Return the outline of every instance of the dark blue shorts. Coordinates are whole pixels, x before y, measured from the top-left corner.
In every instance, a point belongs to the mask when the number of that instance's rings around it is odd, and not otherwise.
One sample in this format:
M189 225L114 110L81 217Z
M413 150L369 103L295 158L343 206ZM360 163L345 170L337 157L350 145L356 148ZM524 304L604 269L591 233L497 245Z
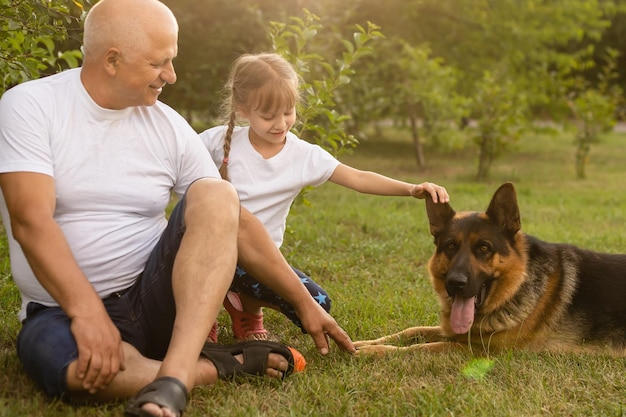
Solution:
M167 351L175 317L175 307L171 283L173 264L185 229L184 220L184 208L186 199L182 198L170 215L168 225L145 265L145 269L132 287L103 299L106 310L121 333L122 340L129 343L145 356L155 359L162 359ZM48 307L35 303L30 303L27 307L27 315L17 339L17 352L26 372L50 396L61 396L67 389L66 378L67 368L78 356L76 343L70 329L70 320L60 307Z
M175 315L175 306L171 283L174 260L185 230L184 213L186 198L182 198L171 213L168 225L149 258L143 272L132 287L124 291L114 294L103 300L106 310L121 333L122 340L132 345L146 357L159 360L165 356L171 336ZM60 396L67 391L66 376L68 365L78 358L77 347L70 329L70 320L60 307L47 307L31 302L27 307L27 315L17 339L18 355L28 375L50 396ZM303 329L293 307L267 287L259 283L242 269L238 267L230 290L247 294L276 306L290 319ZM293 268L311 294L326 311L330 310L330 299L327 293L307 276Z

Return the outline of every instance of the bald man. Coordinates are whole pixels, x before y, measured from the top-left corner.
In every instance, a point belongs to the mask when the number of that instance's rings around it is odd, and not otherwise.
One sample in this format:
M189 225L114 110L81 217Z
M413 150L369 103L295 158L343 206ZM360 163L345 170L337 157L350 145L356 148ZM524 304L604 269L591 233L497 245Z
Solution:
M189 389L243 372L281 378L292 372L293 355L284 345L270 342L252 342L232 346L210 345L205 343L233 277L237 263L294 305L303 325L322 354L329 353L328 335L345 351L354 352L354 346L344 330L314 301L278 250L261 224L240 205L234 188L222 179L197 135L179 114L157 100L164 86L176 82L173 60L177 54L178 25L169 8L155 0L102 0L87 14L84 36L84 59L82 67L16 86L5 93L0 102L0 209L9 238L12 273L23 300L19 318L24 322L17 341L18 354L29 376L50 396L77 395L100 401L132 397L126 415L174 416L183 413ZM173 191L181 198L167 221L164 213Z

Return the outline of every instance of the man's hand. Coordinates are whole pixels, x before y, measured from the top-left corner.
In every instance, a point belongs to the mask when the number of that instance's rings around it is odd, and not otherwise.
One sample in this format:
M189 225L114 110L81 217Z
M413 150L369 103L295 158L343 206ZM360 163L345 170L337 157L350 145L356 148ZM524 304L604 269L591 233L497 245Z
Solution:
M99 316L74 317L70 326L78 347L78 357L76 375L82 382L82 386L92 394L107 387L120 370L124 370L124 356L119 332L103 309Z

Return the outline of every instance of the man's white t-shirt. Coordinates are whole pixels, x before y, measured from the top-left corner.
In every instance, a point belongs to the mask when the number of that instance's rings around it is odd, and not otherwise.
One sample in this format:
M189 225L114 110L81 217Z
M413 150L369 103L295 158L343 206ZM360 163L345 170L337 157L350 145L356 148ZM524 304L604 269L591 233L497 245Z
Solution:
M242 205L256 216L265 226L276 245L280 247L283 241L287 218L292 203L302 189L307 186L319 186L329 179L340 162L320 146L306 142L290 132L286 136L285 145L279 153L266 160L253 147L249 140L249 126L235 128L232 134L231 148L228 159L228 171L229 179L237 191ZM215 164L220 167L223 162L224 154L223 148L226 126L217 126L200 133L202 141L210 153Z
M219 177L219 173L195 132L181 116L165 104L158 102L154 105L112 110L99 107L87 93L80 80L80 69L73 69L51 76L21 84L7 91L0 101L0 173L25 171L49 175L54 179L56 195L55 219L65 234L78 264L101 297L130 286L142 271L150 253L160 237L167 223L164 211L169 203L172 190L180 196L194 180L201 177ZM57 305L36 279L25 258L19 245L11 236L10 222L5 201L0 194L0 209L9 240L12 275L23 297L20 318L24 318L24 307L32 300L45 305Z

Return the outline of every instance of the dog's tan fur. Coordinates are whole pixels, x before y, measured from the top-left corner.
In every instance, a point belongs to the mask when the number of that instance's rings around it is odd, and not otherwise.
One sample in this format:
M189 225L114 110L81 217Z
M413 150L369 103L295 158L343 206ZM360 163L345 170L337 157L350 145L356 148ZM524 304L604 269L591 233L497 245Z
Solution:
M355 342L359 354L383 354L390 351L409 350L437 351L469 348L483 353L496 352L506 349L525 349L534 351L585 352L602 352L621 357L626 356L626 255L596 253L569 245L544 242L522 232L516 194L512 184L506 183L497 190L485 212L456 212L447 204L426 203L431 233L435 239L436 250L429 262L431 281L440 303L440 326L414 327L378 339ZM454 297L467 301L457 303L457 311L453 312Z

